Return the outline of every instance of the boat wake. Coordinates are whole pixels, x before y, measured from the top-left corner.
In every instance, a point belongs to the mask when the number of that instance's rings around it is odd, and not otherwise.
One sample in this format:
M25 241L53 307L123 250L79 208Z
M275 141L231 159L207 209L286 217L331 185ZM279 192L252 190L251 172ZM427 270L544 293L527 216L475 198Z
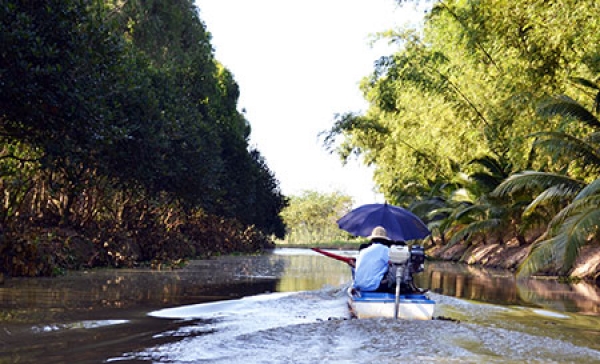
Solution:
M457 312L464 312L459 320L408 321L378 318L372 319L350 319L344 287L303 292L267 294L236 300L194 305L156 311L149 314L160 319L183 320L184 325L174 332L164 332L161 336L171 336L178 339L109 361L145 360L161 363L225 363L242 362L246 364L261 363L348 363L367 362L390 363L449 363L500 363L529 362L562 363L567 362L596 363L600 352L565 341L532 334L493 324L477 324L477 318L511 309L499 306L472 304L463 300L431 294L436 303L436 316L451 316Z

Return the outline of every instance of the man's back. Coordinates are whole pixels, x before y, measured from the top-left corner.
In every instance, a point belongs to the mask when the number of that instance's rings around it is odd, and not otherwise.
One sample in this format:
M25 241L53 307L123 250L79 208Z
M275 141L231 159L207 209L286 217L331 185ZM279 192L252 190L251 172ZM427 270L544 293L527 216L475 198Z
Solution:
M356 267L354 281L354 287L360 290L367 291L373 291L378 288L388 268L389 254L389 247L379 243L375 243L370 246L360 251L356 264Z

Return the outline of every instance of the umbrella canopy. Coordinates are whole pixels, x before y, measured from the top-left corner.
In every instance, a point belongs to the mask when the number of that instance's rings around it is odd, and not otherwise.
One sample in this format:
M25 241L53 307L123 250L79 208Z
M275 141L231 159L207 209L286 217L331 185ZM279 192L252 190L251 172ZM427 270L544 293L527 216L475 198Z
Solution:
M407 209L385 203L383 204L378 203L376 204L366 204L352 210L337 221L339 227L344 230L354 235L366 237L370 235L373 229L379 225L385 228L390 239L396 241L405 241L424 238L430 235L430 231L422 220Z

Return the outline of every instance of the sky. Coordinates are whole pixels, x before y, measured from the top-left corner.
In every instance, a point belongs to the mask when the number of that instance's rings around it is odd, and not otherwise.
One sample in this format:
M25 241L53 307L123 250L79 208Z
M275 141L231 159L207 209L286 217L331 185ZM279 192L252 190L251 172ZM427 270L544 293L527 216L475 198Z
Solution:
M365 111L368 106L359 89L359 81L373 71L374 61L394 50L383 41L373 47L368 43L373 34L402 26L422 17L423 12L410 5L399 8L395 0L306 0L302 1L268 0L196 0L200 15L211 35L215 56L233 75L240 88L239 110L243 109L252 129L250 144L260 151L279 183L282 193L287 196L298 195L308 190L326 193L337 191L352 196L356 205L383 201L383 197L376 192L371 170L354 157L345 166L339 157L324 149L319 133L329 130L335 121L335 114Z

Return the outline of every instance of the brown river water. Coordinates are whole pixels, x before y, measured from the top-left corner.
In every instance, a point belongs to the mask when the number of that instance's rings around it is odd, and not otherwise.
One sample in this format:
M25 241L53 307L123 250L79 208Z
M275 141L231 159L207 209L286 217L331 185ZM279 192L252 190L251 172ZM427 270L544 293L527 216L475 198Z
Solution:
M426 271L416 276L418 286L430 289L430 295L437 303L434 321L402 322L383 319L356 320L349 317L344 292L352 277L346 264L303 249L277 249L273 253L259 256L238 256L192 261L184 269L161 271L133 269L72 272L58 278L8 279L0 287L0 363L246 363L413 363L600 363L600 288L586 283L564 284L549 280L515 280L511 272L490 270L449 263L426 263Z

